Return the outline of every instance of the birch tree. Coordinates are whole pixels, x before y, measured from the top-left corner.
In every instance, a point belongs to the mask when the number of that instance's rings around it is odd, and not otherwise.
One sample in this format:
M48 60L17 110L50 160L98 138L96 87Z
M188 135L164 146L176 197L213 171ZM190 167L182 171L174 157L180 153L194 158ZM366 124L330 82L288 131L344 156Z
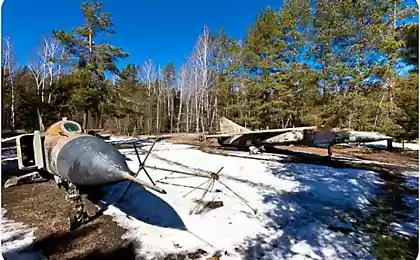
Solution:
M152 102L153 84L155 83L157 75L156 74L156 68L151 59L150 59L146 61L145 61L142 67L141 71L141 75L140 77L142 81L146 84L147 84L148 94L148 101L147 110L148 114L147 119L147 128L146 126L147 131L151 131L152 121L152 115L151 110L152 106Z
M62 66L61 61L64 57L64 50L57 39L53 37L49 39L45 38L44 41L44 53L43 57L45 58L43 61L47 69L48 85L48 93L49 91L47 103L51 105L52 97L52 86L55 81L59 81L62 70Z
M214 58L215 46L211 37L207 26L205 26L202 34L197 40L192 57L192 62L195 91L194 89L195 108L196 132L200 132L200 127L203 132L209 129L212 124L212 115L215 108L214 104L215 98L216 75L211 65Z
M37 60L32 62L29 65L30 70L34 78L36 85L36 96L37 96L36 100L38 101L37 104L36 108L38 120L39 128L41 131L45 130L44 127L42 117L42 112L40 108L42 106L43 102L43 91L45 83L45 64L41 61Z
M15 86L13 77L14 73L13 71L16 64L15 56L11 42L9 37L6 37L4 41L4 47L2 53L2 65L4 81L6 85L10 86L11 92L11 101L10 106L11 116L11 125L12 129L15 129Z
M161 69L159 65L158 70L158 81L156 85L155 83L156 105L156 133L159 133L160 131L160 114L161 96L162 82Z
M183 103L186 102L184 95L185 95L184 90L187 83L187 69L185 65L183 65L180 70L179 77L179 82L178 86L179 90L179 104L177 120L176 132L179 133L180 129L181 117L182 115Z

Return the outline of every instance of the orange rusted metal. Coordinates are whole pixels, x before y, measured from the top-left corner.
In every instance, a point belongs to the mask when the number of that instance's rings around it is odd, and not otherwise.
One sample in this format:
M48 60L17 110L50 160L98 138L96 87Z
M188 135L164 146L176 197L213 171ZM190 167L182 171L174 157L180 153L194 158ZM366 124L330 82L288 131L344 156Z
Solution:
M58 174L57 161L58 155L62 148L69 142L74 139L82 136L86 136L88 134L83 133L82 129L78 123L73 121L65 120L65 119L55 123L48 128L45 133L44 145L46 160L46 165L49 172L56 174ZM64 126L65 123L69 123L79 128L80 129L73 132L68 131Z

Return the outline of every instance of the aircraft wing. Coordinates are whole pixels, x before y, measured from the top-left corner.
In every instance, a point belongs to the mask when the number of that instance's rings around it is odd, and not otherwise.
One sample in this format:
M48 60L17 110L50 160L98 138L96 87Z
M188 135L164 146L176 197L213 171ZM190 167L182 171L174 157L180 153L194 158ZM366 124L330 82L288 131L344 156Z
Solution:
M259 140L260 142L269 144L270 143L275 143L285 141L283 142L292 141L279 136L290 132L301 132L306 130L316 129L312 126L310 127L302 127L290 128L276 129L262 130L246 132L242 133L222 134L218 136L217 135L209 136L207 137L228 137L223 143L226 145L236 145L240 143L245 145L249 141L255 140Z
M12 136L14 137L10 137L1 139L1 142L3 143L12 142L10 141L15 141L16 138L20 136Z
M243 133L242 135L261 134L271 134L276 135L281 134L286 132L295 131L299 131L315 129L315 126L312 126L308 127L302 127L288 128L276 129L260 130L256 131L248 132Z

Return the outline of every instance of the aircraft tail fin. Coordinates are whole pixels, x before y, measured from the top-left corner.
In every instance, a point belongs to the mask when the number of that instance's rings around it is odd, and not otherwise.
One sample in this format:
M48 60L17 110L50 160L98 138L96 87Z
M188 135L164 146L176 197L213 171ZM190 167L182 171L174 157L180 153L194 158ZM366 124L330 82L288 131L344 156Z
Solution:
M230 120L225 117L221 117L219 120L220 132L223 133L239 133L250 132L251 130L237 124Z

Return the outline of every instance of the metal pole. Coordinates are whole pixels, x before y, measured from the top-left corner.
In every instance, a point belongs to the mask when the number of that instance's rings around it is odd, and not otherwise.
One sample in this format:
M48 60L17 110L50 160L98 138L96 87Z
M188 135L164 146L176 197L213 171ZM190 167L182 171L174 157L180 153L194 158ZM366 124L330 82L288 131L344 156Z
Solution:
M193 176L208 178L212 178L211 177L212 172L207 173L207 171L205 174L201 173L190 173L182 171L170 169L154 166L152 166L144 165L145 168L148 168L156 170L160 170L164 171L171 172L188 175Z

